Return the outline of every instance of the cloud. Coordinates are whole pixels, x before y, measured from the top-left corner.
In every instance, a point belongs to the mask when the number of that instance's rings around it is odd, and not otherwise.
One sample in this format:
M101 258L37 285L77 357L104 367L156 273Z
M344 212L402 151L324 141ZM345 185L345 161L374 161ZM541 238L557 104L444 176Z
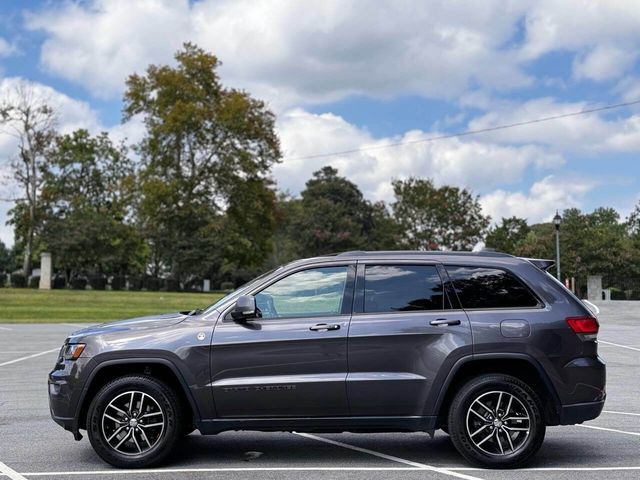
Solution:
M50 72L83 85L98 97L118 97L122 91L127 74L145 69L149 63L168 62L183 41L193 41L217 54L224 63L222 71L225 79L279 105L334 100L353 94L388 96L408 93L452 98L472 85L492 89L511 89L529 85L533 80L517 66L515 50L505 46L517 30L517 21L525 11L516 1L506 4L497 0L463 5L449 2L410 5L403 2L379 1L373 9L368 1L276 2L261 0L206 0L190 3L185 0L95 0L81 4L68 2L28 14L27 28L44 32L46 36L41 53L41 63Z
M589 180L577 178L570 179L549 175L532 185L528 192L510 192L500 189L483 196L480 199L484 212L492 217L493 221L498 221L503 217L515 216L525 218L531 223L550 220L556 211L571 207L580 207L586 195L596 186L596 182Z
M366 131L346 122L343 118L333 114L313 114L297 108L281 116L278 128L285 154L282 164L275 167L274 174L281 188L297 193L304 188L303 182L309 178L313 172L329 164L339 169L340 173L358 184L368 198L392 200L391 179L413 176L433 178L437 184L454 184L485 190L501 185L520 181L528 168L557 168L565 162L563 157L536 146L502 146L498 144L470 139L463 140L455 138L433 142L421 142L439 133L414 130L398 136L383 138L374 138ZM322 152L335 152L356 149L365 149L354 153L318 158L302 158ZM408 144L392 148L383 148L387 144L401 142Z
M14 44L10 43L5 39L1 37L0 38L0 58L5 57L7 57L15 53L17 50Z
M596 81L602 81L620 77L624 73L632 66L636 59L637 55L635 51L626 51L616 47L608 46L597 46L590 51L585 55L577 57L573 65L573 73L576 78L581 79L585 78Z
M484 133L479 138L501 143L542 145L560 152L577 152L589 155L594 155L613 151L626 152L640 150L640 116L633 114L627 117L617 117L610 120L597 113L574 116ZM568 114L598 106L581 102L559 102L551 97L533 99L523 103L509 102L493 110L470 121L468 127L472 130L490 128L495 126L522 122L552 116Z

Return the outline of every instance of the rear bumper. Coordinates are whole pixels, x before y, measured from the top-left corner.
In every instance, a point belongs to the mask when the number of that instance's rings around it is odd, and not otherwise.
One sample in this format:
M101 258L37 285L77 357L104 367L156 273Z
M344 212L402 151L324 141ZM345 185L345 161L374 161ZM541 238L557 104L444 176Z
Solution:
M585 421L591 420L599 416L603 409L605 401L604 399L600 401L575 404L562 406L560 418L560 425L571 425L581 423Z

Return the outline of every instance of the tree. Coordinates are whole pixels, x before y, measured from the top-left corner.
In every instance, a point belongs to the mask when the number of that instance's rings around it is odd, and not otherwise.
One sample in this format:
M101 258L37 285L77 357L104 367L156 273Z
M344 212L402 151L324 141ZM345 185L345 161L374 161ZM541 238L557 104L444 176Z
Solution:
M345 178L338 175L338 170L326 165L321 170L314 172L313 177L306 184L306 188L301 193L299 217L294 221L294 229L300 245L300 253L304 256L312 256L349 250L383 248L392 248L393 223L383 203L372 204L365 199L356 185Z
M133 74L128 78L124 101L124 121L140 114L144 120L147 134L137 147L142 162L139 219L150 244L156 270L167 269L176 277L194 270L206 270L224 254L224 264L239 267L258 261L258 253L269 250L273 231L272 212L265 211L274 207L269 171L281 156L278 137L275 132L275 118L263 102L253 98L246 92L222 86L217 73L220 63L216 57L187 42L175 56L177 66L150 65L144 75ZM256 217L248 210L255 207L257 199L266 200ZM233 225L235 234L225 236L224 226ZM242 242L229 245L222 244L238 240L238 232L242 232Z
M10 212L13 224L23 228L16 228L16 241L23 245L23 272L25 276L31 275L32 259L35 236L40 223L38 215L40 207L39 195L42 187L41 173L47 162L47 152L55 136L56 114L47 101L36 93L34 89L25 83L20 83L4 98L0 100L0 129L17 140L17 155L11 162L14 177L25 196L16 201L16 207Z
M391 205L397 222L401 225L404 245L408 248L422 250L470 250L482 239L491 218L483 215L478 196L474 197L470 191L447 185L437 188L430 179L410 178L406 180L396 180L392 182L396 202Z
M527 223L526 219L520 218L513 216L513 217L501 219L501 224L490 228L485 240L486 247L491 248L506 253L514 254L517 250L520 244L525 241L530 229Z
M53 254L55 263L70 273L80 271L90 271L99 273L118 274L141 270L144 266L144 243L131 222L132 207L135 197L135 174L132 163L124 146L114 146L106 132L93 137L85 130L78 130L69 135L58 136L49 154L50 166L43 172L44 186L42 190L42 201L46 208L43 218L42 241Z
M9 249L7 249L6 245L0 239L0 273L10 270L11 258L11 253Z

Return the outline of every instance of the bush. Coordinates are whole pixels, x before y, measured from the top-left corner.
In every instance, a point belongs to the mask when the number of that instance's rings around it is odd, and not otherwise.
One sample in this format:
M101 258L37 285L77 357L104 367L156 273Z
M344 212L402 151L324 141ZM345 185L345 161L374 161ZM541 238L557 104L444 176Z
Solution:
M201 277L197 276L192 276L184 282L184 290L187 291L200 291L202 290L203 280Z
M234 289L234 283L229 281L223 281L225 282L221 282L220 286L221 290L226 291L230 291Z
M87 285L87 279L84 277L75 277L70 280L70 282L71 288L75 290L85 290Z
M160 291L161 281L159 278L155 277L146 277L144 281L144 285L147 291Z
M52 284L52 288L55 289L64 289L66 286L66 278L63 276L55 276L53 279Z
M136 276L129 276L128 279L128 290L133 291L139 291L141 290L143 286L143 282L141 278Z
M25 288L27 285L27 281L24 275L20 273L14 273L10 275L10 283L13 288Z
M40 276L31 276L29 280L29 288L33 288L35 289L39 288L40 280Z
M611 300L627 300L627 298L624 292L620 289L614 287L610 289L611 291Z
M123 276L113 276L111 279L110 285L112 290L117 291L124 290L126 287L126 278Z
M107 281L105 277L103 276L91 276L89 279L89 284L92 290L105 290Z
M640 290L632 290L631 292L630 290L629 300L640 300Z
M164 283L166 291L171 291L176 292L181 290L180 283L178 279L174 278L168 278L164 280Z
M6 286L7 278L7 274L5 273L0 273L0 288L4 287Z

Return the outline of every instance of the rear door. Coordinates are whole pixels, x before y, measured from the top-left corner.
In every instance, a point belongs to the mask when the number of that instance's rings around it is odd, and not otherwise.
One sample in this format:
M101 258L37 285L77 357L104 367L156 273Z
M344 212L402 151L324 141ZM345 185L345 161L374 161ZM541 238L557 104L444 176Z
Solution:
M227 315L219 320L213 334L211 361L213 394L218 417L295 417L348 415L348 408L345 389L347 370L347 336L355 278L355 261L326 265L308 266L284 273L273 281L249 293L254 295L263 317L247 323L237 323Z
M417 416L429 414L427 403L437 374L451 367L461 357L472 352L472 341L469 323L466 315L449 296L450 285L446 281L446 271L436 262L364 260L358 263L354 311L350 325L348 346L349 368L347 379L347 390L351 415L384 416Z

